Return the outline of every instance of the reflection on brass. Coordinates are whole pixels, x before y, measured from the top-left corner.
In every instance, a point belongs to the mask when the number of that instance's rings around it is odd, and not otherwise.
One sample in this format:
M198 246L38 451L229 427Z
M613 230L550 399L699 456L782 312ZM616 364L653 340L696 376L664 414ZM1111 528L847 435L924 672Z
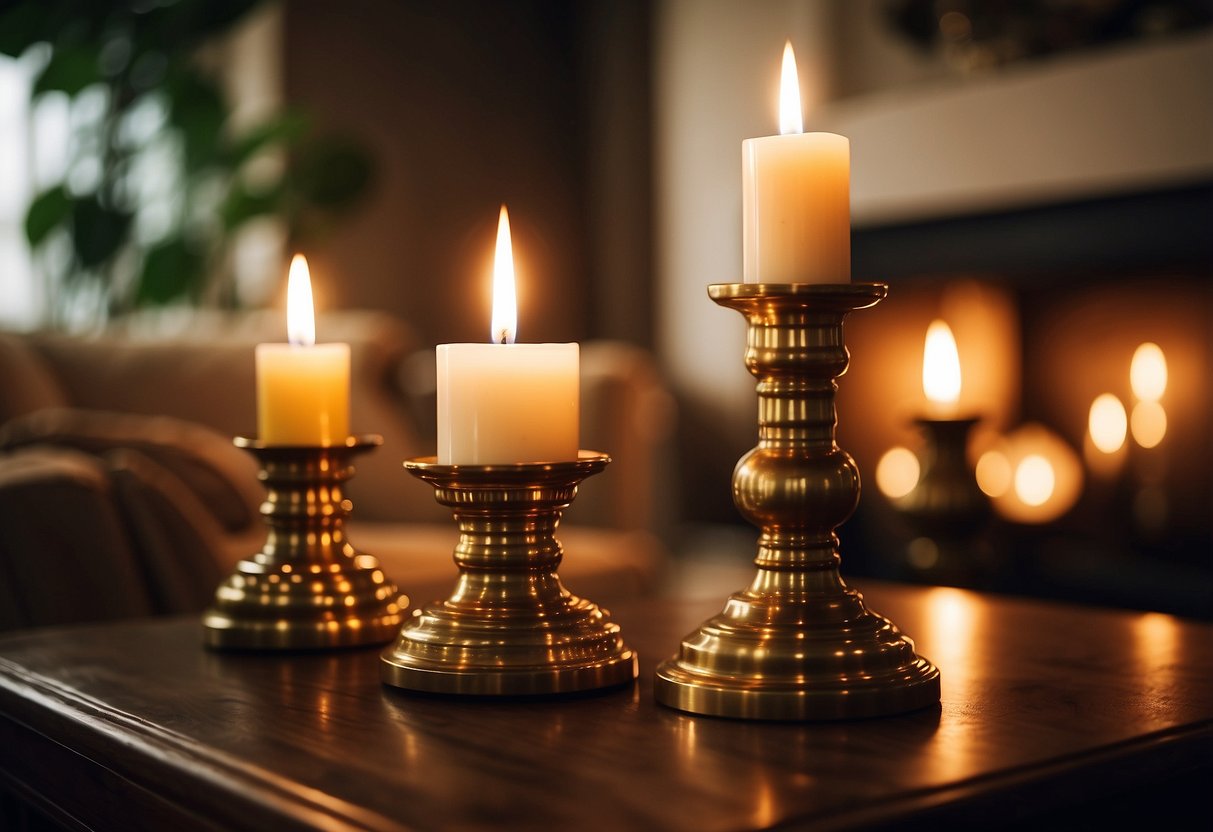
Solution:
M757 574L748 588L731 595L723 611L684 639L679 654L659 665L655 685L657 702L692 713L752 719L817 720L868 717L908 711L939 704L939 670L914 652L914 645L890 621L866 609L858 592L847 587L839 575L836 529L857 507L861 485L856 464L835 442L835 380L846 371L850 359L843 340L843 321L848 312L873 306L888 293L885 284L723 284L708 287L712 299L747 316L746 366L757 379L759 444L739 461L733 475L733 498L742 515L761 529L756 560Z
M308 650L383 643L391 640L401 624L408 601L386 577L374 556L358 553L345 538L344 525L352 506L343 495L343 483L355 473L349 457L380 445L380 436L352 437L343 445L330 447L271 446L246 438L235 438L235 444L255 455L261 462L260 480L266 484L267 498L260 508L269 529L263 550L238 564L235 572L218 587L213 604L204 617L205 644L222 649Z
M396 643L382 654L381 675L386 685L434 693L505 695L551 694L602 688L630 682L637 676L637 655L623 643L618 626L595 604L570 594L562 585L556 571L562 557L562 546L554 536L563 510L573 501L580 481L606 468L609 456L581 450L578 461L486 466L437 464L433 457L405 461L407 471L434 486L438 502L451 508L461 535L453 555L460 575L450 598L428 605L405 624Z

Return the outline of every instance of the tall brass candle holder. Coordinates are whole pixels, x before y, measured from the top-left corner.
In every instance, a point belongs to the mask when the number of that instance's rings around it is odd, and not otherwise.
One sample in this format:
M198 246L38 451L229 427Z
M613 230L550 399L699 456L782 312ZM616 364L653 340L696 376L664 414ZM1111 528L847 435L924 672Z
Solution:
M637 656L623 641L608 613L590 601L571 595L562 585L557 572L563 549L555 534L563 510L571 503L582 480L603 470L610 460L605 454L582 450L577 461L504 465L439 465L433 456L404 462L409 473L433 485L438 502L451 508L461 536L453 554L460 575L450 598L428 605L405 623L395 644L381 655L381 679L388 685L430 693L492 695L556 694L615 686L632 681L637 676Z
M345 538L344 525L352 507L343 494L343 483L354 475L350 457L381 445L380 436L350 437L344 445L325 447L275 446L239 436L233 443L255 455L262 465L259 477L268 492L260 510L269 528L263 550L238 564L235 572L218 587L212 605L204 615L204 639L209 648L227 649L308 650L390 642L400 626L407 600L387 578L374 557L357 552Z
M817 720L869 717L910 711L939 703L939 670L914 652L914 644L888 620L866 609L858 592L847 587L839 575L838 538L834 531L857 507L861 484L856 463L835 443L835 380L845 372L850 358L843 340L843 322L848 312L873 306L888 294L885 284L725 284L709 286L709 296L717 303L738 310L748 319L746 366L757 379L759 444L739 460L733 475L733 498L743 517L761 528L756 560L757 574L749 587L731 595L723 611L684 639L679 653L658 666L655 695L659 703L693 713L752 719Z

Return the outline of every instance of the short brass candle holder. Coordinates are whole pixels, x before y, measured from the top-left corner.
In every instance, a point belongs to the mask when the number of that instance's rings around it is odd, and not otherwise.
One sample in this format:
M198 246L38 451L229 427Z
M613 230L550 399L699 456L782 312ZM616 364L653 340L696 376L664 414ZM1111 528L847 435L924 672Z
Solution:
M921 474L914 488L903 497L895 501L895 507L909 518L919 533L932 537L959 539L976 533L991 515L989 500L978 486L974 469L968 462L966 453L970 434L980 420L974 417L954 418L922 418L914 420L926 440L919 456L921 460Z
M559 694L617 686L634 680L637 674L637 654L625 645L608 613L591 602L568 593L556 573L564 551L555 534L563 510L571 503L582 480L605 469L609 456L582 450L577 461L502 465L441 465L432 456L404 462L407 471L434 486L437 502L451 508L460 533L453 555L460 576L450 598L429 604L405 623L395 644L381 655L381 679L388 685L427 693L489 695Z
M345 538L344 525L352 507L343 494L343 483L355 473L349 458L381 445L379 436L352 437L338 446L277 446L238 436L233 443L255 455L261 463L260 477L268 494L260 509L269 528L263 550L238 564L234 573L219 586L203 621L205 645L216 649L309 650L384 643L392 639L400 627L408 601L386 577L374 556L358 553Z
M709 296L717 303L738 310L748 319L746 366L757 379L759 444L739 460L732 478L734 500L742 515L761 529L756 558L757 574L749 587L731 595L723 611L682 640L680 653L659 665L655 682L656 699L661 704L698 714L765 720L822 720L870 717L909 711L939 704L939 670L914 652L914 644L887 619L866 609L860 594L846 586L839 573L838 539L834 530L857 508L861 482L855 461L835 443L837 378L846 371L850 359L843 340L843 321L848 313L874 305L887 295L886 284L723 284L709 286Z
M909 493L891 503L904 518L914 538L907 547L905 561L914 578L938 583L980 586L995 564L994 551L983 535L992 514L990 501L978 486L974 468L967 460L967 448L970 434L980 420L974 417L922 417L915 420L925 441L918 454L922 466L918 481Z

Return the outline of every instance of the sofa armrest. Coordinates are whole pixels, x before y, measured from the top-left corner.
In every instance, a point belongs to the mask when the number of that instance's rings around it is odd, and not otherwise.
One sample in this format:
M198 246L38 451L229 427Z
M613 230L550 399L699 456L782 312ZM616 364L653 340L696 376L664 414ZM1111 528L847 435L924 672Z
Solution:
M75 449L36 446L0 455L0 630L145 615L154 609L120 513L104 461Z

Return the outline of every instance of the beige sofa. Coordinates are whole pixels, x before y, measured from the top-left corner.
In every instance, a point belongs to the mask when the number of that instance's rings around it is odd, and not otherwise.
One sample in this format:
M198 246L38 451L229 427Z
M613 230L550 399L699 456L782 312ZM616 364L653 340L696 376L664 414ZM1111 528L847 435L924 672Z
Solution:
M278 315L254 314L193 321L187 334L169 336L129 331L88 338L51 333L0 334L0 628L199 610L236 561L258 550L265 533L257 508L263 496L252 457L232 446L231 437L255 432L253 347L258 342L283 340ZM401 589L419 603L447 594L454 582L455 527L428 487L403 471L402 460L433 453L433 351L418 347L405 324L381 313L350 311L319 318L320 339L351 343L351 431L382 435L383 447L356 460L357 473L347 489L354 505L349 538L359 550L377 556ZM582 447L609 452L614 460L604 473L586 482L560 531L567 555L560 573L571 590L606 603L645 591L658 581L666 559L660 525L668 495L661 462L672 425L672 403L647 353L623 343L582 343Z

